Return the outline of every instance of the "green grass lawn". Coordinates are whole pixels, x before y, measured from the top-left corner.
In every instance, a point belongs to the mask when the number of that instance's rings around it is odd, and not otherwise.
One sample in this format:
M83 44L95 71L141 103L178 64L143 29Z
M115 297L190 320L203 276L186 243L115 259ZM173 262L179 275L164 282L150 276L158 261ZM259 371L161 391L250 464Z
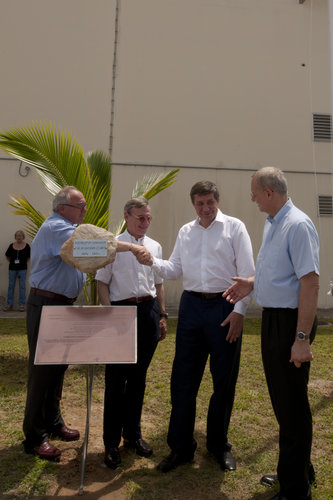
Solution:
M134 458L129 454L124 454L123 466L115 471L100 467L103 460L102 427L91 431L85 482L88 488L95 480L103 483L103 491L110 499L117 485L121 484L124 497L136 500L143 499L175 500L228 499L235 500L270 499L278 490L262 487L258 481L263 474L275 472L278 448L278 428L272 411L264 378L260 352L260 319L247 319L245 324L240 371L229 435L237 462L237 471L224 474L205 448L205 432L207 408L212 388L208 368L205 373L198 397L195 437L198 442L198 449L193 463L182 466L167 474L156 472L155 465L169 452L166 442L170 405L169 383L174 350L176 321L171 319L168 323L169 331L167 339L159 344L148 374L143 420L144 437L153 445L155 455L150 459ZM27 365L27 345L24 320L14 319L0 319L0 388L1 392L0 423L0 498L34 497L44 498L72 482L79 486L82 440L76 444L74 459L61 464L49 463L31 455L24 454L21 443L23 439L22 422L24 409ZM316 359L312 362L309 390L314 422L313 461L317 474L318 487L313 490L313 500L333 500L333 383L332 379L333 325L319 326L313 350ZM85 367L73 366L66 372L63 400L64 413L69 421L72 414L79 415L85 423L86 393ZM102 413L104 383L102 365L95 368L93 396L95 407ZM90 446L98 450L90 458Z

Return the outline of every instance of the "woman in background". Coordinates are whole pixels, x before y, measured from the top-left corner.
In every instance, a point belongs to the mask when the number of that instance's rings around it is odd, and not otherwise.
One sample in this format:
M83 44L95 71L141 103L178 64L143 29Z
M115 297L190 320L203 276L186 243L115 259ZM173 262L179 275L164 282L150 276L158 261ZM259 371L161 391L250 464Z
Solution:
M13 309L14 293L16 278L19 280L19 311L24 311L24 307L26 298L26 284L27 262L30 257L30 246L25 241L25 234L21 229L15 232L15 242L10 244L5 254L9 263L9 282L8 289L7 306L4 307L4 311L10 311Z

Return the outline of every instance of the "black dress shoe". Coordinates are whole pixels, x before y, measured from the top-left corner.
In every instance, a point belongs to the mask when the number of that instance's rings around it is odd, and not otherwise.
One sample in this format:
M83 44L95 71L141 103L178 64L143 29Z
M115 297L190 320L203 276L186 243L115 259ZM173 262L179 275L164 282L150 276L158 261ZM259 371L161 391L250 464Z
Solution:
M118 447L111 447L105 449L105 453L104 462L108 467L112 469L116 469L121 463L121 459Z
M261 485L272 486L278 483L278 476L273 474L268 474L270 475L264 475L260 480Z
M236 471L236 461L231 452L232 451L224 451L220 460L220 465L222 470Z
M135 441L132 441L124 439L124 447L129 448L133 448L139 456L148 457L149 457L153 454L153 450L146 441L145 441L141 438L140 438Z
M174 469L180 465L192 461L194 456L194 453L187 455L182 454L175 452L172 451L169 455L158 464L157 469L158 470L162 472L168 472L173 469Z

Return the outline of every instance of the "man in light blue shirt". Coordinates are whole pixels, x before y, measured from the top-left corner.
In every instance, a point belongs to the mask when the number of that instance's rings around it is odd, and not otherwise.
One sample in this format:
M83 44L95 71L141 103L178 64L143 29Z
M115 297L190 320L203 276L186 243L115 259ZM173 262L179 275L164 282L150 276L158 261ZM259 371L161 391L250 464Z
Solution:
M29 298L27 304L27 327L29 350L28 383L25 413L23 428L25 436L24 447L26 452L35 454L42 458L50 460L59 460L61 451L50 443L48 438L52 435L66 441L71 441L79 439L79 431L67 427L61 415L60 406L64 374L68 365L35 365L34 361L41 314L43 305L68 305L73 304L83 287L85 280L84 274L80 271L64 262L59 255L62 244L70 238L77 225L83 221L86 210L86 202L82 193L72 186L66 186L55 197L53 201L53 214L45 220L32 242L31 251L31 274L29 282L31 287Z
M237 282L225 291L224 296L233 304L246 296L254 287L254 294L257 301L263 308L262 319L262 355L267 383L274 411L279 424L279 458L277 470L281 491L272 498L278 500L308 500L312 498L310 484L313 480L314 472L310 461L312 438L312 418L307 393L310 365L313 356L310 345L315 335L316 327L316 313L319 285L319 244L317 232L312 222L307 215L294 206L288 196L286 178L280 170L272 167L265 167L254 174L251 185L252 201L257 203L259 210L269 214L265 225L262 245L257 258L255 277L249 278L233 278ZM275 481L275 476L263 476L262 482L271 483Z
M266 307L297 308L301 284L300 279L314 270L319 276L319 261L318 250L319 244L317 232L312 222L306 215L293 205L290 198L274 217L268 216L265 224L263 242L256 261L256 271L254 287L255 298L261 306Z

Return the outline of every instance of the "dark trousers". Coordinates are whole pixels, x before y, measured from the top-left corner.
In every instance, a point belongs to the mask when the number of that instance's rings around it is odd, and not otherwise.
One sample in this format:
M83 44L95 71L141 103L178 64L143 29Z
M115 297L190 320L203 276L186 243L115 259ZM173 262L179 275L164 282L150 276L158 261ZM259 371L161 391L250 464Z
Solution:
M40 319L43 305L67 305L58 300L53 299L36 295L30 294L27 303L27 317L26 315L29 352L27 393L23 430L26 438L25 443L27 447L35 446L40 444L48 439L51 433L64 424L61 414L60 407L64 375L68 365L35 365L34 361L39 329Z
M159 325L159 307L156 300L137 303L137 364L106 364L105 375L104 418L103 440L106 448L119 446L122 434L126 440L134 441L142 437L141 432L141 418L146 382L146 374L157 345L160 336ZM134 304L124 301L111 303L115 305L132 305Z
M312 417L308 397L307 387L309 378L310 362L302 363L301 368L296 368L294 363L290 363L291 348L295 338L298 310L294 309L268 308L263 310L262 319L262 356L268 388L272 404L279 426L279 458L277 470L279 479L281 492L287 499L300 500L308 498L309 486L309 472L312 438ZM312 342L315 336L317 320L315 322L310 337Z
M241 344L241 337L235 342L231 344L225 340L229 327L222 328L220 324L229 314L234 307L223 298L207 299L192 295L184 291L181 298L179 312L176 342L176 349L171 378L171 393L172 407L168 435L168 443L171 449L175 452L186 454L193 452L195 442L193 438L196 409L196 399L208 356L210 354L210 370L212 375L214 391L210 399L207 421L207 448L212 452L218 455L231 448L227 440L228 429L233 405L235 390L239 367Z

